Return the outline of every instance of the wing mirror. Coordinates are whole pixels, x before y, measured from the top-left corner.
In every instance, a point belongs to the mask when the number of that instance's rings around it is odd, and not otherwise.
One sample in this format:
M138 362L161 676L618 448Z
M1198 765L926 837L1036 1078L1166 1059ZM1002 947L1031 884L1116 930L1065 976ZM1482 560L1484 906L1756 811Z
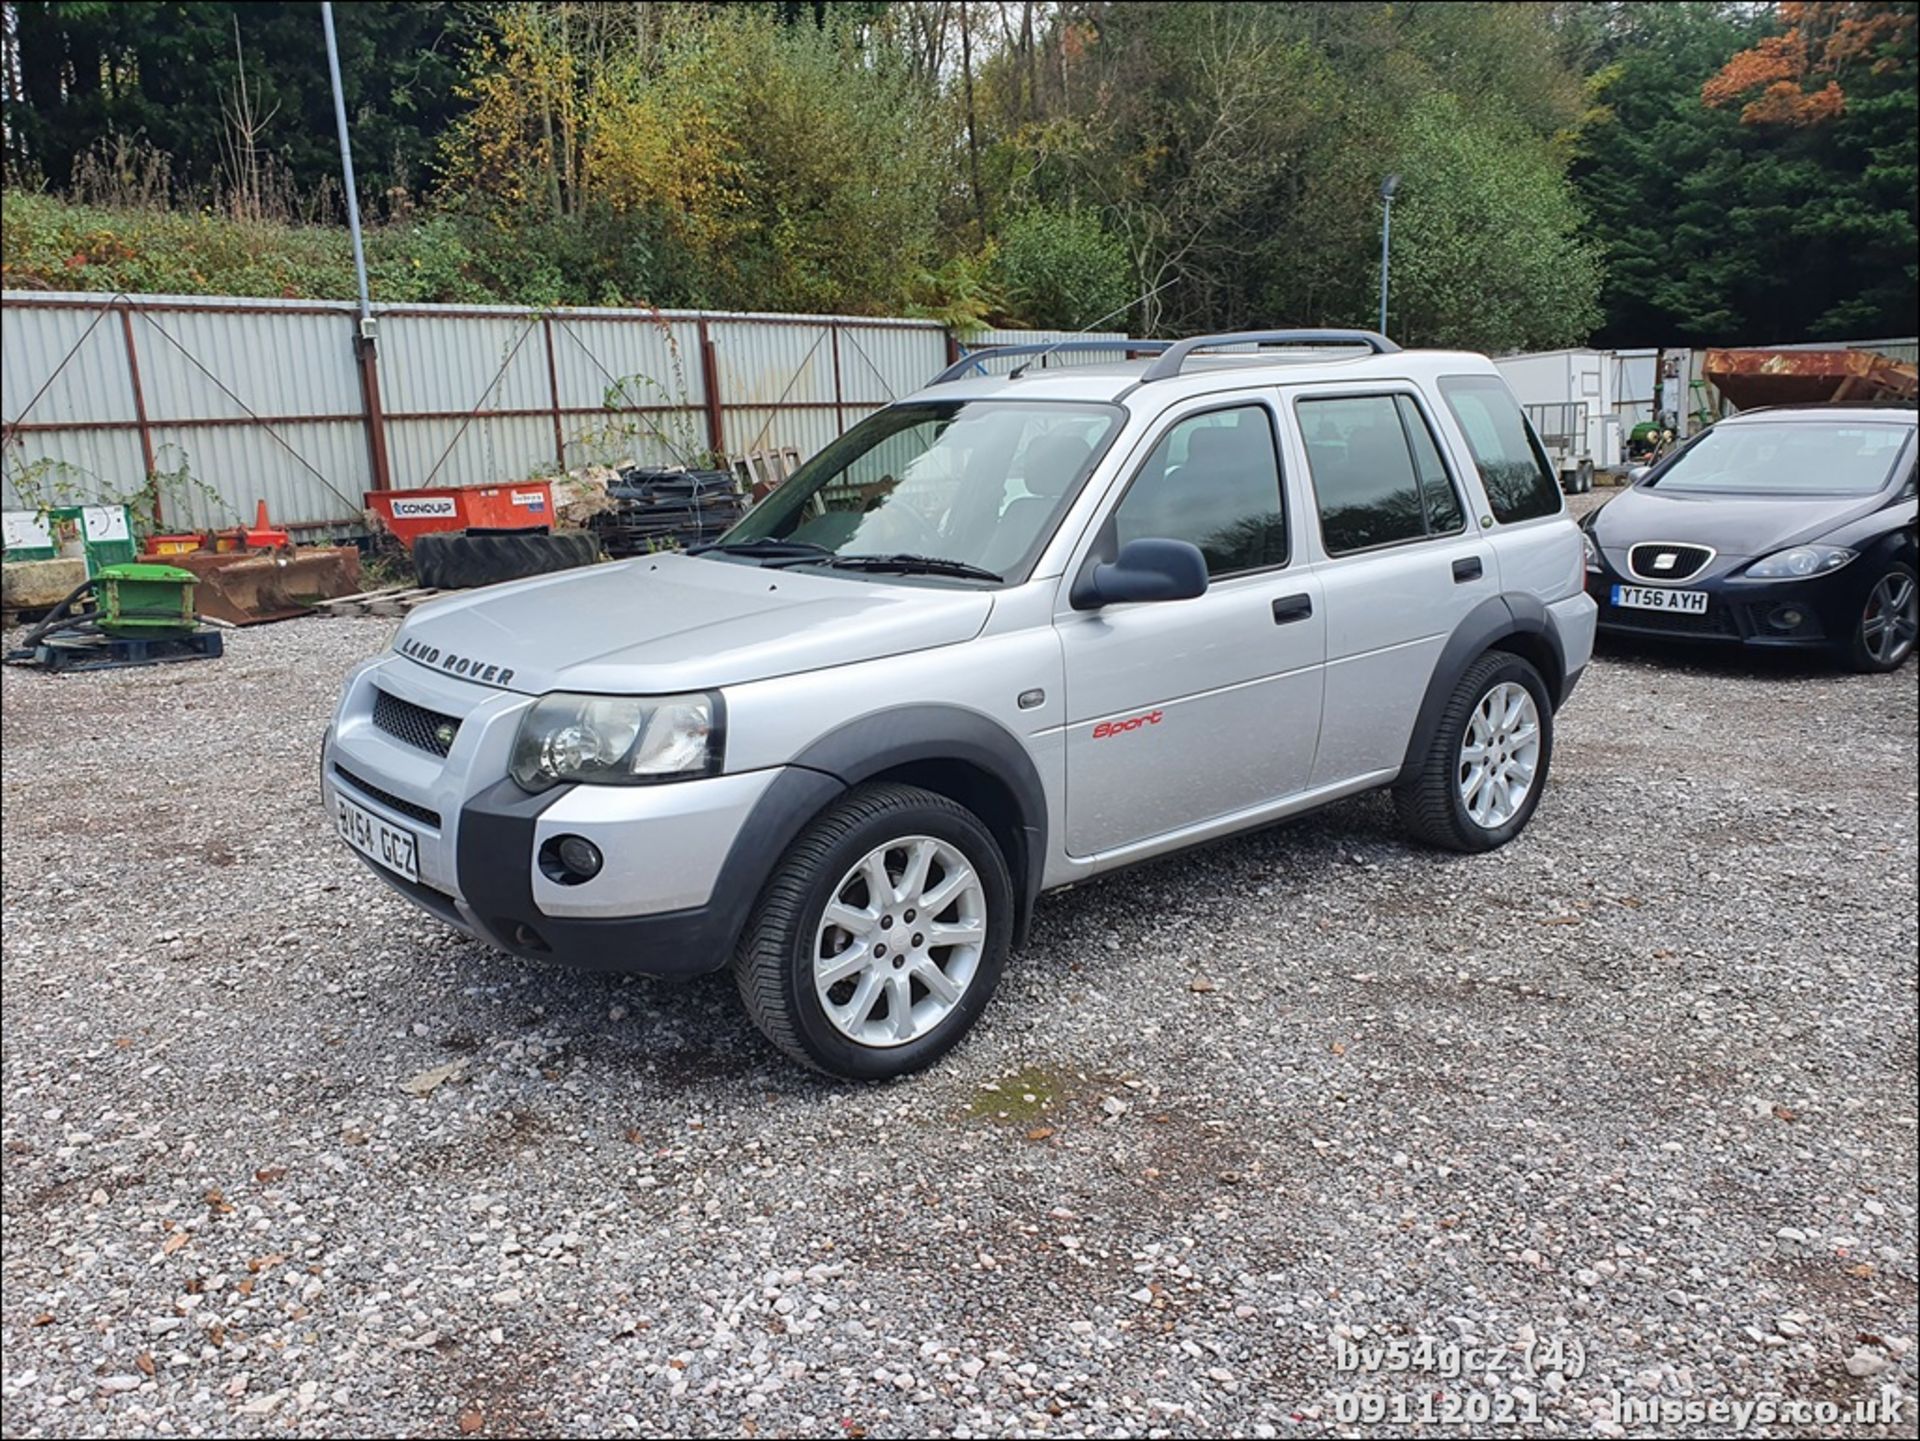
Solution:
M1637 485L1641 482L1651 473L1652 467L1648 465L1640 465L1630 468L1627 474L1627 485Z
M1109 604L1192 599L1205 593L1208 588L1207 564L1199 548L1181 540L1148 538L1126 542L1112 562L1094 564L1082 572L1070 598L1075 609L1092 610Z

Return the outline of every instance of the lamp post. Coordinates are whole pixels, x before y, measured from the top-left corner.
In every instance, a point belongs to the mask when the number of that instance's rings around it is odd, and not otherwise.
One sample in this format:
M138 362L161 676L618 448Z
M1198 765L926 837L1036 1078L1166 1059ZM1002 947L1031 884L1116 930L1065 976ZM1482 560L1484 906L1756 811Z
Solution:
M322 2L321 10L345 185L345 194L363 334L370 314L369 294L346 112L331 3Z
M1389 174L1382 182L1380 194L1383 204L1383 213L1378 331L1383 335L1387 332L1387 319L1391 204L1400 182L1399 174Z

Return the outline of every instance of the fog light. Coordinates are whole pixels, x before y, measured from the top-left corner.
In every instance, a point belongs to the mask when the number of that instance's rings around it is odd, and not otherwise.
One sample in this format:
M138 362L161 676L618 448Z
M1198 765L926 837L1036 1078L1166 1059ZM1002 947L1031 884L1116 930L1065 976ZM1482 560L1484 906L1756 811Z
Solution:
M1784 605L1775 608L1768 616L1768 624L1774 628L1783 631L1791 631L1797 629L1804 623L1805 615L1799 608L1789 605Z
M584 837L570 834L551 838L543 844L538 859L541 870L550 880L563 885L578 885L592 879L603 868L604 858L598 847Z

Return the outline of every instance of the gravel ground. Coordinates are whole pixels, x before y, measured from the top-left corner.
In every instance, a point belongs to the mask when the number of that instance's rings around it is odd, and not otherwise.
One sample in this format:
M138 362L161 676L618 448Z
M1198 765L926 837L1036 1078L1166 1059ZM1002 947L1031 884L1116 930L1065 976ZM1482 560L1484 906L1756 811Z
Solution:
M1890 1387L1907 1409L1893 1425L1757 1426L1754 1434L1914 1434L1916 1302L1916 672L1865 680L1812 666L1609 652L1563 714L1553 786L1527 835L1491 858L1445 858L1405 846L1378 796L1050 898L976 1036L929 1074L877 1090L830 1085L780 1062L742 1020L725 977L682 986L581 976L489 953L393 900L327 835L315 793L314 746L343 669L386 644L390 622L313 620L235 634L223 661L79 678L4 674L4 1425L7 1435L269 1434L1370 1435L1406 1433L1419 1411L1348 1423L1354 1404L1515 1406L1523 1434L1611 1434L1614 1397L1854 1402ZM1335 1345L1421 1340L1481 1347L1462 1375L1341 1371Z

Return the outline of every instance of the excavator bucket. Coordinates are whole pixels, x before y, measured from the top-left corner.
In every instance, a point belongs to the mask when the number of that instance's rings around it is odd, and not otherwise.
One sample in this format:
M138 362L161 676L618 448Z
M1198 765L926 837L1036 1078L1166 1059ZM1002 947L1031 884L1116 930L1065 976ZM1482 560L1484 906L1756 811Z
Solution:
M167 556L167 562L193 572L197 578L196 609L202 616L236 625L248 625L308 614L316 601L353 594L361 590L359 553L354 547L310 547L292 550L267 552L199 552Z

